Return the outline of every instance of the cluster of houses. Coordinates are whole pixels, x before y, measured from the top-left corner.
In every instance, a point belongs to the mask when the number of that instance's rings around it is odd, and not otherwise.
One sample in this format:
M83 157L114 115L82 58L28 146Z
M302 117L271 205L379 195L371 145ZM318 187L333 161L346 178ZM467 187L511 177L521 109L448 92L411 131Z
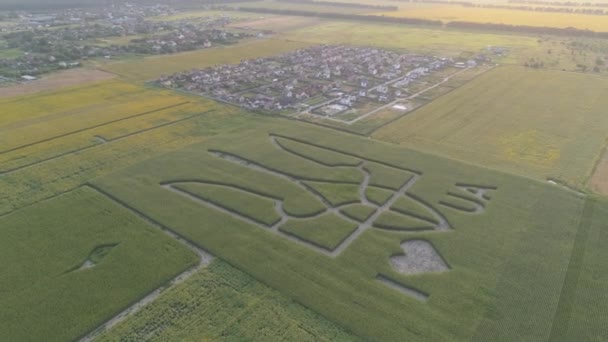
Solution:
M25 75L37 75L51 71L79 66L83 60L91 58L110 58L124 54L165 54L207 48L217 45L236 43L241 39L255 35L248 32L239 32L224 28L230 23L230 17L216 16L205 18L199 18L194 22L186 20L165 21L145 20L145 16L172 12L161 7L137 8L136 15L130 16L128 11L121 16L114 12L103 13L70 11L66 12L86 16L86 20L77 21L69 26L52 28L47 27L13 31L2 35L2 46L23 52L20 56L0 59L0 75L13 78ZM119 42L111 40L118 37L133 37Z
M388 103L408 95L408 87L411 83L436 71L455 64L452 59L416 54L403 54L393 51L369 47L358 47L339 45L321 45L272 57L244 60L238 64L217 66L161 77L156 83L165 87L174 88L207 96L252 110L277 111L304 111L319 115L332 116L346 110L372 102L379 104Z
M124 3L119 5L118 3L92 8L72 8L55 11L50 11L44 14L24 12L15 12L11 13L11 18L15 23L12 29L16 29L25 30L29 29L61 26L102 21L111 24L121 25L125 22L132 22L144 20L145 18L167 16L178 13L178 11L170 6L164 5L149 5Z

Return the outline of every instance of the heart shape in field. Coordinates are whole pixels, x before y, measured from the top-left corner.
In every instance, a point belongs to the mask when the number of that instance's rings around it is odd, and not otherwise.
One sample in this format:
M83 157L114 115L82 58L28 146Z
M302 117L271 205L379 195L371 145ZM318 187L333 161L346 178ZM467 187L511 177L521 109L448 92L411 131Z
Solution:
M437 251L432 244L425 240L416 239L418 240L409 240L402 243L401 246L405 254L392 256L390 262L393 268L398 272L405 274L437 273L446 271L450 269L448 265Z

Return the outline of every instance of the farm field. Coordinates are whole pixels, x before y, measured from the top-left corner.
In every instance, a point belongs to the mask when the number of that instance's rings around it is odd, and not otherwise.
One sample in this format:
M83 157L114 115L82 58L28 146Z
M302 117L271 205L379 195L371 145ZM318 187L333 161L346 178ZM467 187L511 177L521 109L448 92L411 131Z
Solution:
M8 115L3 116L4 124L0 125L1 136L0 141L0 173L10 172L58 157L67 153L72 153L127 136L136 132L176 122L215 109L213 103L207 103L205 109L201 102L167 91L159 91L129 84L121 81L108 81L77 88L71 88L48 93L5 99L2 105L7 111ZM72 101L73 99L89 100L85 102Z
M481 23L493 23L515 25L521 25L545 27L554 27L563 28L572 27L602 32L608 31L608 21L605 16L570 13L560 13L487 8L481 8L436 4L399 3L399 11L386 12L378 15L399 17L418 18L435 20L439 20L445 23L453 21L463 21Z
M44 202L0 218L0 259L4 261L0 271L0 285L3 294L0 300L0 341L21 341L34 340L57 341L75 340L136 300L167 282L173 277L197 263L196 255L178 242L166 236L159 230L148 225L124 209L88 188L82 188L50 201Z
M410 146L489 167L502 169L542 179L553 178L580 188L585 184L602 152L605 144L607 123L603 109L608 103L603 95L608 88L608 81L603 77L553 71L524 69L520 67L509 66L497 68L391 124L373 133L374 138Z
M534 48L538 43L534 37L471 32L464 32L407 26L403 25L339 21L329 21L313 27L300 29L286 33L285 37L290 40L320 44L336 44L367 45L407 51L413 51L428 54L436 54L442 56L455 57L464 52L477 52L489 46L504 46L512 49L527 49Z
M36 66L53 67L95 40L105 50L85 52L84 68L65 70L25 84L3 77L0 94L0 341L476 341L608 341L608 252L607 248L608 192L608 39L458 30L445 26L420 26L303 15L294 16L238 11L236 6L339 13L564 27L570 26L608 32L605 16L544 13L389 0L336 0L361 6L273 0L186 7L130 3L124 7L124 20L116 17L115 6L58 12L55 19L33 12L15 12L20 31L74 21L65 39L76 51L36 39L23 45L24 61L11 61L13 67L38 76ZM179 46L212 47L189 52L143 57L135 53L113 54L135 37L151 37L142 47L159 52ZM235 44L218 46L232 33L246 33L248 38ZM399 11L381 13L371 6L399 6ZM23 52L0 47L0 58ZM54 55L34 56L29 48ZM1 23L3 33L14 29Z
M384 11L382 10L371 8L347 7L343 6L336 6L331 4L317 3L304 3L286 2L270 0L264 0L260 1L257 1L253 3L249 2L231 4L231 7L239 8L240 7L265 8L277 10L291 10L317 12L337 13L358 14L367 14L380 12Z
M173 149L204 140L208 136L242 127L243 119L230 108L205 99L179 95L175 93L131 84L116 80L111 80L79 88L69 88L58 91L5 99L0 100L2 108L11 108L0 117L0 130L3 142L0 160L0 215L70 190L82 185L88 180L116 169Z
M602 32L608 31L608 23L604 15L590 15L575 13L564 13L537 11L528 11L504 8L488 8L465 6L456 3L452 4L382 1L356 1L355 3L377 6L398 6L398 11L384 11L380 9L339 6L316 4L305 4L289 3L278 1L266 0L261 2L249 3L243 3L241 7L266 8L277 10L295 10L321 13L362 14L392 17L398 17L437 20L447 23L455 21L461 21L479 23L485 23L564 28L572 27ZM337 1L340 2L352 3L355 1ZM508 4L499 2L499 6ZM537 3L535 7L544 7ZM574 7L578 10L582 7Z
M513 34L487 33L443 29L425 28L401 25L338 21L325 21L313 27L306 27L287 32L283 34L287 39L302 42L321 44L348 44L366 46L376 46L384 48L450 57L467 57L482 51L489 46L498 46L508 48L506 57L492 57L498 63L522 65L538 62L543 62L543 68L570 71L584 71L607 74L608 69L602 66L594 70L598 58L604 58L608 52L608 43L602 39L558 37L542 37Z
M188 70L195 68L202 68L218 64L237 63L244 59L273 55L309 46L309 43L294 42L276 38L278 39L252 40L226 47L218 47L190 52L181 53L168 56L153 56L135 60L111 63L100 67L104 70L117 74L130 80L141 81L151 80L160 77L160 76Z
M173 229L218 257L362 337L389 340L469 339L483 341L499 335L509 340L542 340L549 337L560 302L560 294L567 278L568 267L585 201L584 196L550 184L475 167L396 146L305 125L257 116L246 133L225 134L122 170L92 182L97 190ZM350 184L369 189L377 188L378 178L396 180L383 188L389 195L380 206L359 196L360 202L376 211L366 222L374 222L383 213L390 213L391 229L358 224L355 233L322 223L309 232L299 230L282 231L283 224L319 217L319 205L334 213L352 204L333 205L309 190L305 183ZM237 202L206 200L204 186L196 192L184 192L180 184L217 184L236 194L241 192L275 201L281 218L279 223L263 224ZM420 270L415 258L400 255L410 242L423 253L443 261ZM329 153L359 160L360 166L327 166L317 157ZM366 215L344 217L336 213L344 222L360 222ZM398 197L407 202L399 204L400 212L389 209ZM293 202L301 202L299 213L293 213ZM289 151L281 147L280 141L290 141ZM425 220L426 226L420 231L419 220ZM336 235L343 235L335 248Z
M320 23L322 20L318 18L306 17L282 16L270 16L264 15L245 19L241 21L238 21L230 25L230 27L239 28L245 28L257 30L270 30L274 32L285 32L306 27L313 26ZM236 13L244 13L242 12L233 12Z
M357 337L349 334L317 314L295 303L279 293L257 281L245 273L236 269L221 261L215 261L207 268L199 272L178 286L168 290L156 301L152 303L120 325L98 337L95 341L145 340L152 341L185 340L253 340L280 339L286 341L358 341Z
M61 88L106 80L113 78L114 75L97 70L80 68L55 73L35 81L8 87L0 87L0 98L19 96L37 93L42 91L57 90Z

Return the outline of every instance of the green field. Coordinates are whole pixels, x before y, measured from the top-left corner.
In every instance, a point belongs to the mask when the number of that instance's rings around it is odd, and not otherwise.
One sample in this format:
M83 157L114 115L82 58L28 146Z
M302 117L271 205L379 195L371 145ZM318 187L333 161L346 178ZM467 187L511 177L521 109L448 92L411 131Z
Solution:
M250 125L247 134L226 134L123 170L94 182L95 186L179 232L215 255L362 337L389 340L487 340L497 335L509 340L543 340L550 335L564 286L569 286L567 272L585 200L575 193L537 181L478 168L394 146L307 126L258 117ZM342 248L326 252L307 242L215 209L207 204L170 191L160 184L172 179L205 180L253 190L249 174L257 174L260 180L274 177L276 184L291 183L295 186L289 193L267 188L265 195L284 202L307 192L297 184L301 180L361 182L363 174L357 179L350 171L355 167L328 167L310 158L297 157L273 144L271 136L278 134L306 146L321 148L369 163L380 163L388 168L412 170L420 175L406 192L435 210L420 205L408 207L421 217L436 212L447 221L447 226L431 225L436 231L409 232L369 228ZM450 271L438 274L401 275L389 265L388 258L401 251L399 242L413 238L430 240L450 266ZM463 183L498 188L488 192L490 197L481 213L467 213L438 204L454 200L445 192L457 190L454 185ZM402 293L375 279L379 274L429 296L423 302ZM333 238L324 234L337 225L320 223L308 234L330 244ZM244 175L243 179L226 174ZM190 222L203 222L194 226Z
M608 100L604 95L608 89L608 78L563 72L531 70L518 67L499 67L409 115L375 132L372 137L409 146L488 167L497 168L544 179L555 178L575 186L582 186L591 172L605 145L608 122L604 109L608 104Z
M237 44L166 56L88 62L117 75L113 79L0 100L0 341L75 341L85 336L108 341L608 341L608 248L608 199L587 192L590 174L605 182L607 162L596 166L608 142L607 40L572 37L526 36L329 19L195 9L159 19L201 22L204 17L228 14L236 19L228 29L274 30L270 38L246 40ZM445 81L428 92L403 102L410 113L387 107L357 122L345 122L297 114L289 118L249 112L193 94L157 88L144 82L164 75L296 50L316 44L347 44L450 57L462 62L495 46L507 47L508 54L448 79L459 68L451 66L403 87L408 95ZM368 9L264 0L230 5L367 14ZM359 0L363 3L426 9L435 5ZM449 20L443 14L424 11L411 15ZM107 327L103 324L125 310L131 313ZM544 68L522 67L542 61ZM17 53L5 48L0 57ZM216 258L209 265L204 251Z
M107 333L98 337L95 341L140 341L145 339L150 341L203 340L265 340L302 341L357 341L356 337L349 334L317 314L301 306L242 272L221 261L216 261L206 269L198 273L178 286L167 291L156 301Z
M0 341L59 341L74 340L83 335L148 293L164 284L179 273L198 262L195 254L157 229L148 225L124 209L88 188L83 188L49 201L41 203L0 218L0 258L2 262L0 269L0 286L2 293L0 300ZM93 263L93 267L80 269L86 260Z

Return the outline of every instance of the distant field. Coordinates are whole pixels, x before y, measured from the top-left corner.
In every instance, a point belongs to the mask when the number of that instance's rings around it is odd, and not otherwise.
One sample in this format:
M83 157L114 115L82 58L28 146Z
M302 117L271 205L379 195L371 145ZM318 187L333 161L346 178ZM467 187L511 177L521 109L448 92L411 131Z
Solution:
M531 176L545 178L556 178L577 186L583 185L589 175L605 144L608 125L608 117L604 115L608 100L605 95L608 90L608 80L603 77L561 72L532 70L518 67L501 67L483 75L464 86L374 133L375 138L418 148L485 166L503 169Z
M162 152L203 140L223 129L229 130L241 124L230 108L201 98L182 96L173 92L144 87L115 80L111 80L79 88L67 88L58 91L5 99L0 99L0 106L5 109L0 115L0 215L7 212L69 190L81 185L87 180Z
M242 43L236 45L219 47L171 55L148 57L141 59L129 61L112 63L102 67L102 69L118 74L132 80L142 81L154 79L166 74L170 74L188 70L195 68L202 68L218 64L237 63L244 59L273 55L309 46L310 44L297 42L293 42L281 39L270 39L266 40L255 40Z
M273 118L251 117L248 131L212 137L204 142L147 161L96 180L95 186L160 222L171 227L217 256L362 337L386 340L465 340L486 341L498 335L508 340L544 340L548 338L558 306L585 199L558 186L474 167L395 146L297 123L283 122ZM363 182L369 184L366 192L370 202L385 202L398 187L410 195L390 207L381 227L376 225L378 216L372 217L374 225L351 239L348 230L323 221L319 215L320 196L344 211L350 210L350 220L367 220L369 205L350 207L353 199L359 200L360 192L352 191ZM442 273L404 274L391 266L402 252L401 242L417 239L430 243L450 267ZM250 211L245 199L252 196L260 198L256 205L278 208L299 218L320 218L308 229L288 225L294 218L270 226L262 224L266 211ZM475 184L484 187L487 196L473 201L471 192L459 192L458 184ZM440 212L447 221L439 225L441 216L432 216L413 198L418 198ZM224 193L209 192L199 185L212 184L224 187ZM311 192L297 181L314 184L316 191ZM364 172L356 166L358 160L369 174L369 180L365 181ZM377 279L392 279L391 288ZM339 160L339 167L328 167Z
M69 152L73 152L125 136L132 133L179 120L214 108L210 102L205 110L196 100L167 91L157 91L115 80L52 92L4 99L0 102L6 114L0 117L0 172L5 172L46 160Z
M118 341L131 340L136 341L235 340L329 341L358 341L357 337L349 334L317 314L292 301L274 290L264 285L245 273L236 269L221 261L216 261L206 269L201 271L180 285L167 291L156 301L107 333L98 337L95 341Z
M81 189L49 202L45 202L0 218L0 257L3 261L0 271L0 286L3 294L0 298L0 341L62 341L75 340L101 323L197 262L196 255L185 247L90 189ZM90 268L80 269L87 260L93 264Z
M505 46L517 51L535 48L538 44L537 39L533 37L512 35L491 34L411 27L402 25L332 21L286 33L285 38L292 40L313 43L368 45L394 49L415 51L423 53L430 53L448 57L457 56L464 52L477 52L489 46Z
M312 26L321 22L321 19L309 17L279 16L259 16L257 17L248 19L230 24L230 27L251 29L258 30L269 30L275 32L283 32L306 27Z
M338 13L363 14L369 13L382 12L381 10L370 8L349 7L345 6L338 6L330 4L318 3L302 3L286 2L270 0L261 0L263 1L236 3L238 4L230 4L231 7L241 7L264 8L283 10L297 10L301 11Z
M457 21L464 21L482 23L494 23L516 25L522 25L546 27L556 27L560 28L573 27L603 32L608 31L608 16L587 15L571 13L561 13L485 8L475 8L451 5L435 4L399 3L399 11L386 12L381 14L387 16L418 18L440 20L444 22Z
M46 75L41 79L21 84L8 87L0 87L0 98L32 94L43 91L53 90L57 90L61 88L106 80L116 76L99 70L95 70L80 68L57 72L49 75Z

